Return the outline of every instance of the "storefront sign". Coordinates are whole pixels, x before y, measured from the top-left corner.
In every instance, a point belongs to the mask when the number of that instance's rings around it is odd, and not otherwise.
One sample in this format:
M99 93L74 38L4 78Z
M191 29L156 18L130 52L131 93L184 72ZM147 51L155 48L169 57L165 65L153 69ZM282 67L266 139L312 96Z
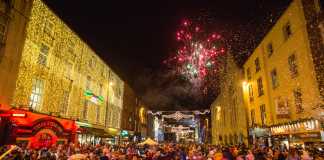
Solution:
M286 124L274 126L270 127L271 132L273 135L284 134L290 134L301 133L317 131L320 129L319 122L318 120L308 119L310 120L297 121Z
M313 138L320 139L321 137L320 132L315 132L313 133L306 133L296 134L296 136L302 139Z
M46 121L42 121L38 123L32 127L32 133L35 134L41 130L44 129L49 129L53 131L58 135L62 134L64 131L63 127L61 125L54 121L44 120Z

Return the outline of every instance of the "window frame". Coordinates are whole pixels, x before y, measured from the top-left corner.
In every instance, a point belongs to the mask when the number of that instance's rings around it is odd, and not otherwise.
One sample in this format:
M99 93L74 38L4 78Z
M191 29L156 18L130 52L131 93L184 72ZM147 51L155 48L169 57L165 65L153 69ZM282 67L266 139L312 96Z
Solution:
M273 53L274 51L273 44L274 43L270 42L268 43L266 48L267 48L268 57L270 57Z
M43 31L45 33L51 36L52 36L54 32L54 28L55 26L54 22L51 21L47 19L48 20L45 20Z
M251 109L250 111L251 121L253 127L255 124L255 109Z
M278 74L276 68L275 68L273 69L272 69L270 73L271 77L272 88L275 89L279 86Z
M91 78L92 80L91 76L86 76L86 85L85 86L86 90L90 90L91 88Z
M40 110L40 109L42 105L44 93L44 80L39 78L34 78L32 81L32 88L29 100L29 107L33 110Z
M266 120L267 116L266 112L266 108L265 104L261 104L260 107L260 113L262 126L265 126L266 124Z
M260 71L261 69L260 60L258 56L254 61L255 67L255 71L256 73Z
M292 36L293 32L292 31L291 24L288 20L288 23L287 21L283 27L283 32L284 40L286 41Z
M62 96L62 101L60 111L61 115L66 115L67 113L67 111L69 107L70 95L70 91L68 90L64 90Z
M98 124L100 121L100 105L96 105L96 123Z
M297 88L293 90L294 103L296 108L296 113L299 114L303 113L304 111L303 102L303 98L302 98L303 96L301 88Z
M73 63L69 62L70 61L65 61L65 66L66 68L65 75L68 79L72 79L73 75Z
M49 45L45 44L46 43L41 43L41 45L39 49L39 53L37 61L38 64L43 66L47 66L48 57L50 50L50 49ZM45 51L47 52L44 52Z
M249 84L248 86L249 98L250 102L254 101L253 88L252 84Z
M291 77L294 78L298 76L298 69L297 58L295 53L294 53L290 55L289 54L288 61L288 65L289 69L288 67Z
M248 67L246 71L247 75L247 79L250 80L251 80L252 77L250 68Z
M82 119L87 121L88 120L88 116L89 108L88 109L89 105L89 101L87 100L84 101L82 116Z
M262 77L260 77L257 79L258 91L258 95L259 97L263 95L264 95L264 91Z

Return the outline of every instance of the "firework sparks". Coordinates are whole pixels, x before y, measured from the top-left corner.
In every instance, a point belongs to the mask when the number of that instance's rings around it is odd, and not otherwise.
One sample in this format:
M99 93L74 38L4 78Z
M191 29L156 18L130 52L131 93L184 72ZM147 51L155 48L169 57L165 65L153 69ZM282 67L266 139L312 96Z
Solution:
M196 25L190 21L185 20L180 27L180 28L176 33L176 40L178 41L179 45L178 49L175 55L166 61L164 62L170 64L176 69L176 72L183 76L196 86L200 86L205 79L209 75L213 75L213 73L217 72L217 64L219 55L223 55L225 52L224 48L220 47L221 35L214 33L210 34L203 30L200 26Z

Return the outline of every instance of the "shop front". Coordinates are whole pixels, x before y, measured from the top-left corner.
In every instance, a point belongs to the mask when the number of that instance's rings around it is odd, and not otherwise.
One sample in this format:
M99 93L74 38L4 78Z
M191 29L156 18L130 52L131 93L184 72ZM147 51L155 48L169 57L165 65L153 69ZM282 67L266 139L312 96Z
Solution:
M255 146L271 146L270 139L270 133L268 128L256 127L252 128L250 128L249 131L249 138L250 144L253 144Z
M132 142L133 142L134 136L134 131L125 130L121 130L120 132L120 136L121 144L128 144Z
M36 113L29 111L16 109L12 109L1 114L2 118L6 117L6 126L4 131L4 135L6 140L5 143L8 144L14 144L12 143L18 144L23 143L29 147L34 148L48 147L54 144L65 144L71 142L75 142L76 134L76 126L74 121L72 120L55 117L48 115L44 114Z
M81 144L90 144L95 145L104 143L106 138L111 138L111 135L105 131L103 127L94 125L84 122L77 121L76 123L78 128L77 130L77 134L78 142Z
M303 147L306 145L316 143L323 143L324 141L323 133L323 129L321 126L319 121L314 119L304 119L297 121L293 121L289 123L279 125L271 126L270 128L272 140L275 146L281 146L286 145L287 147L292 146L299 145Z
M110 136L110 137L105 139L105 142L109 144L119 144L121 143L120 134L120 129L114 128L106 128L105 130Z

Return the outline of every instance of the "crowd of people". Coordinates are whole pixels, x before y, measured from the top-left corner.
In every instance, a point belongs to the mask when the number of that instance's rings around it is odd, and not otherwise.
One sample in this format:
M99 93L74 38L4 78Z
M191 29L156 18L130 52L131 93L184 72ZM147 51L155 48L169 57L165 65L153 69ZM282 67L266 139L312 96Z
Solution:
M307 149L303 148L291 147L288 149L285 147L257 147L249 148L244 145L227 146L200 144L178 144L168 143L155 146L139 146L134 144L122 145L76 145L71 143L67 145L62 145L62 144L36 149L32 149L25 146L15 146L15 148L2 159L15 160L319 160L324 159L324 155L313 151L309 148ZM1 146L0 155L2 155L13 146Z

